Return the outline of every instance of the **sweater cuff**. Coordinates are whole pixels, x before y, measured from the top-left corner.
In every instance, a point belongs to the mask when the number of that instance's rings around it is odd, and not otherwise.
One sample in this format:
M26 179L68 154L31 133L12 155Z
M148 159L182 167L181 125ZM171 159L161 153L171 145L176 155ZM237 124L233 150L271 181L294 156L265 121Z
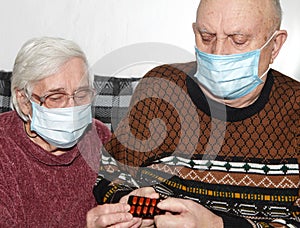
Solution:
M100 181L94 186L93 191L94 196L98 204L112 203L116 203L124 196L128 194L132 191L135 190L128 187L121 185L112 185L111 182L105 179L103 179Z
M127 195L134 190L130 189L131 190L124 190L120 189L116 191L113 195L110 200L110 203L118 203L123 196Z
M224 213L214 212L222 218L223 222L224 228L241 227L246 228L253 228L253 226L244 218L236 216L231 215Z

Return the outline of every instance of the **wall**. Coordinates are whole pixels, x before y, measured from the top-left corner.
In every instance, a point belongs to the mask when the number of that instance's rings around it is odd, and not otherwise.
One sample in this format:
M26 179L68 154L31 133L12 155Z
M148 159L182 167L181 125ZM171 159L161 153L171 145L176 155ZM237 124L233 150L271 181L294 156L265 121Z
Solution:
M199 0L75 0L12 0L8 1L0 0L1 5L0 24L1 29L0 42L0 69L12 70L14 59L20 47L27 39L37 36L58 36L74 40L78 43L86 53L91 65L95 65L100 60L112 52L128 45L146 42L156 42L173 45L191 54L184 57L185 60L193 56L194 48L194 38L191 24L195 19L195 12ZM300 0L282 0L284 14L283 28L287 28L289 32L288 40L273 67L295 78L300 81L300 61L299 46L300 28L297 24L300 16L297 11L300 7ZM153 64L143 64L149 68ZM130 70L128 74L134 74ZM178 60L181 60L178 53Z

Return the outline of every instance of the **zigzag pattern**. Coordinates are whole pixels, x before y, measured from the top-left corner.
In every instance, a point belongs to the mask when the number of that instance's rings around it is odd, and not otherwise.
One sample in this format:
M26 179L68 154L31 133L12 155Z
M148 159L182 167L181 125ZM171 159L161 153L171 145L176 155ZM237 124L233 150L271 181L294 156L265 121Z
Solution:
M283 177L279 184L274 183L269 177L264 177L261 181L257 182L249 177L249 175L245 174L243 178L239 180L237 180L230 174L223 175L221 179L219 179L214 176L212 172L208 172L204 177L200 177L195 170L190 170L188 174L184 175L181 171L181 168L176 167L172 169L171 167L167 165L155 164L150 167L156 170L162 171L166 173L169 173L173 175L176 175L182 179L187 179L191 180L204 182L209 183L224 184L240 186L244 185L245 186L250 186L252 185L257 187L278 188L298 188L300 185L300 183L295 183L292 181L287 177Z

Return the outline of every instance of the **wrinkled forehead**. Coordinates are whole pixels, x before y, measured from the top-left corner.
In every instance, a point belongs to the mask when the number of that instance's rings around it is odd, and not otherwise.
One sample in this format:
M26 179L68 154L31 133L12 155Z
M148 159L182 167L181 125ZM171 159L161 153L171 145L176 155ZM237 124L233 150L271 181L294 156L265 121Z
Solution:
M86 70L86 66L82 60L83 59L77 58L73 58L68 61L60 67L58 71L54 74L48 76L36 82L34 86L34 90L37 90L42 92L47 91L49 91L64 90L68 92L72 92L77 89L81 87L87 87L89 84L89 78L88 73Z
M273 14L274 12L271 4L269 0L201 0L197 13L197 24L217 31L213 31L211 32L223 31L226 33L247 31L249 33L260 33L264 31L267 33L270 31L274 21L273 19L274 15Z

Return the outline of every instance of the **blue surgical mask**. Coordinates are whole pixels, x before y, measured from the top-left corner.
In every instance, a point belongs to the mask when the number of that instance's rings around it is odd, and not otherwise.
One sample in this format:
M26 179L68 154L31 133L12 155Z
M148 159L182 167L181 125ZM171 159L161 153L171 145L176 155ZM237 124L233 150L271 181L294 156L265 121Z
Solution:
M50 109L42 106L32 101L32 108L31 131L34 131L46 141L46 142L59 148L69 148L75 145L83 134L90 123L92 123L92 119L91 104L79 106L63 108L52 108Z
M264 81L260 79L266 74L268 70L264 74L259 77L258 74L258 69L261 50L270 42L277 32L277 30L264 45L262 48L252 51L243 53L228 55L217 55L205 53L199 50L195 46L197 62L197 71L194 75L203 86L214 95L221 98L232 100L242 97L248 94Z

